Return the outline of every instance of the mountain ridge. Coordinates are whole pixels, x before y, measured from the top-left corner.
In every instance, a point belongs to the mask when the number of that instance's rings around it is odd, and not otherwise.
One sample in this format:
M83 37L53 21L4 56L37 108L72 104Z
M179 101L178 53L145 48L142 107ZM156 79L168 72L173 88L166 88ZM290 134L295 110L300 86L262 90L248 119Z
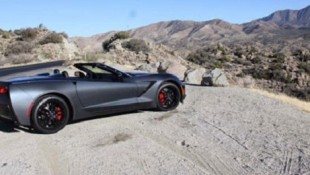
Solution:
M310 32L310 5L300 10L283 10L277 11L265 17L241 24L235 24L219 19L215 19L207 21L200 21L202 22L186 20L186 21L181 20L163 21L133 29L128 30L133 38L142 39L159 44L164 44L176 50L189 49L196 49L207 44L222 43L232 43L242 41L251 41L254 39L260 38L261 42L263 43L269 40L269 36L279 36L278 33L286 33L280 36L280 40L286 40L283 37L293 38L303 36L308 36ZM97 52L102 50L101 44L116 32L108 32L101 34L97 34L90 37L78 37L72 38L85 52ZM298 34L301 29L303 30L300 35ZM290 33L295 33L292 37Z

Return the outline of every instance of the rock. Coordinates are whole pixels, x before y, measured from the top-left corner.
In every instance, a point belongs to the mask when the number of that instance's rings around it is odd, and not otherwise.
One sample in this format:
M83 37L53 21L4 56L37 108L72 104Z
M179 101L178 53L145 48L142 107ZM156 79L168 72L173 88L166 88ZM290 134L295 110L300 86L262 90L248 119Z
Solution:
M118 39L109 44L108 49L111 50L118 50L122 51L125 49L122 47L122 43L125 41L128 41L126 40L120 40Z
M229 84L225 74L223 70L217 68L211 71L212 72L205 73L202 77L201 85L208 86L229 86Z
M184 74L187 69L185 66L180 63L176 61L163 61L165 62L160 62L158 69L158 73L168 73L176 75L179 79L183 80L184 76Z
M249 88L254 88L256 84L254 79L252 79L254 78L250 76L246 76L242 78L238 78L236 83L238 83L236 84L242 87Z
M190 84L195 84L200 85L202 81L202 77L204 73L205 75L206 69L204 68L199 68L195 69L191 69L185 72L185 74L184 81Z
M154 73L158 73L158 69L159 63L152 63L150 64L145 64L141 65L134 70L146 71L144 72Z
M158 73L166 73L167 71L167 70L171 64L170 62L166 61L162 62L160 62L158 69Z

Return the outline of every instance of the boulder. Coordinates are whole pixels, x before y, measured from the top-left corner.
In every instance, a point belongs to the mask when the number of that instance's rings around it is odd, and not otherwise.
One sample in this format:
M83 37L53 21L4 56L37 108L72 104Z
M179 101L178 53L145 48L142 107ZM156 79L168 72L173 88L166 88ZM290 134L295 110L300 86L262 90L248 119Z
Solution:
M248 76L244 76L243 78L236 78L236 81L237 85L242 87L249 88L254 88L256 86L255 79L254 81L253 77L246 75Z
M143 64L136 68L135 70L143 71L151 73L158 73L158 69L159 63L151 63L149 64Z
M185 72L185 74L184 81L190 84L195 84L200 85L202 81L203 74L205 74L206 70L205 68L198 68L196 69L191 69Z
M183 65L177 61L163 61L165 62L160 62L158 69L158 73L168 73L176 75L179 79L183 80L185 71L188 69Z
M201 85L206 86L229 86L229 83L223 70L217 68L213 70L204 74L203 74L202 78Z

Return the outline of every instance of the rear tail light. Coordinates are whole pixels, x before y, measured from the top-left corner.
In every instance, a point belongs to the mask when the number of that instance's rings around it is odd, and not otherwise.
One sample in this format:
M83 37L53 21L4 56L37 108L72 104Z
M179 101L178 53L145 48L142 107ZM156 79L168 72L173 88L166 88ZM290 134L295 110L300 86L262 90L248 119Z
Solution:
M8 90L7 87L3 86L0 86L0 94L7 94Z

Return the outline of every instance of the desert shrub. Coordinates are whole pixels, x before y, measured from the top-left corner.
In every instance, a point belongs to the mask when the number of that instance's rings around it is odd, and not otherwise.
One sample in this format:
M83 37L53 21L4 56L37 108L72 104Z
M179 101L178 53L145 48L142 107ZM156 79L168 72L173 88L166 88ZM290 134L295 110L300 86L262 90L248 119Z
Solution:
M211 66L212 69L217 68L223 68L223 63L219 61L216 61L212 63Z
M201 49L191 53L186 57L187 60L197 64L200 65L206 64L205 63L210 61L210 58L209 53L207 49Z
M274 57L276 58L272 61L275 63L284 63L285 61L286 56L282 53L277 53Z
M269 67L270 70L282 70L283 68L283 64L279 63L273 63L275 64L271 64Z
M264 69L261 67L256 66L256 67L253 68L251 72L253 77L253 78L260 79L270 80L271 78L270 71L268 69Z
M116 40L119 39L126 39L130 38L130 34L129 33L125 31L120 31L122 32L119 32L115 34L109 39L103 42L102 45L103 50L108 52L110 49L110 44Z
M241 58L236 58L234 61L234 63L238 64L242 64L243 65L248 66L252 65L252 62L247 60L245 60Z
M3 39L8 39L10 36L11 35L7 32L4 32L1 34Z
M50 43L55 43L55 44L59 43L63 43L63 39L62 35L54 32L53 32L49 34L42 39L39 43L42 45Z
M293 82L292 81L292 79L290 75L286 73L286 71L282 69L283 65L279 63L275 63L271 65L270 66L268 69L265 69L261 67L256 67L252 70L252 74L253 78L269 80L273 80L282 82L287 83Z
M5 51L5 55L7 56L13 54L30 53L32 51L33 47L34 46L30 43L25 41L19 41L14 43L10 45L9 45Z
M129 33L125 31L123 31L116 33L114 36L114 40L121 39L127 39L131 36L130 35Z
M65 38L68 39L69 37L67 33L63 32L59 33L61 35Z
M150 49L147 45L145 41L140 39L131 39L130 41L124 42L122 43L122 47L127 49L131 51L133 51L137 53L142 52L149 52L150 50Z
M20 31L20 33L22 40L26 41L28 40L32 40L36 38L39 32L38 29L32 28L26 28L28 29L24 29Z
M306 62L310 61L310 54L304 54L300 56L299 59L300 61L305 62Z
M243 72L241 72L236 75L236 76L241 78L245 77L245 73Z
M30 54L29 54L21 53L23 54L13 55L8 56L8 59L10 63L15 64L22 64L29 63L37 60Z
M243 53L243 49L240 47L239 47L235 50L234 55L235 55L240 58L242 57Z
M310 63L306 63L302 62L298 65L299 68L310 74Z
M303 88L299 89L294 86L293 84L292 84L287 85L283 90L283 92L288 95L291 96L293 96L306 101L310 101L310 88L308 87Z
M219 59L221 62L231 62L232 59L230 59L232 58L226 55L225 55Z
M250 61L254 64L261 64L262 63L262 59L264 58L260 57L255 57Z
M109 40L107 40L103 42L102 45L103 50L107 52L111 49L110 48L109 45L114 41Z
M13 31L16 35L21 35L21 31L23 31L21 29L17 29Z
M102 56L100 54L92 53L88 53L84 55L86 56L83 58L85 61L92 62L96 61Z

